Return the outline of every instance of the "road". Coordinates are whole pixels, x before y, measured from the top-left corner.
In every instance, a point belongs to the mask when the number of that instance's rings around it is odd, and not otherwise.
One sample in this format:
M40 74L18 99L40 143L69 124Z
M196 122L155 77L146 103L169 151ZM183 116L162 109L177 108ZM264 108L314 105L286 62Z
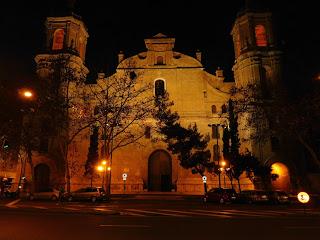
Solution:
M106 203L99 203L77 202L58 204L54 202L34 201L25 201L7 202L0 204L0 240L23 240L28 239L37 240L66 239L78 240L85 239L109 239L113 240L136 239L142 240L173 239L283 239L318 239L320 229L320 208L307 208L305 212L301 206L236 205L232 204L223 205L213 204L204 205L197 200L119 199Z

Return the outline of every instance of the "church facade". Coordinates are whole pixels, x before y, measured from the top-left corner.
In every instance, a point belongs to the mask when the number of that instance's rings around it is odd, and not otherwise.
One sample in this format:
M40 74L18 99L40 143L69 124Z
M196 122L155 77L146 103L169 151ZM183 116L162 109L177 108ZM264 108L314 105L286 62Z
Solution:
M102 73L98 74L97 84L83 85L81 89L72 87L72 91L79 91L88 92L88 88L93 88L107 83L110 79L122 74L127 71L135 71L138 77L137 82L143 82L152 86L151 95L156 95L158 91L165 91L169 93L170 100L174 102L172 109L179 114L182 125L187 126L196 124L200 133L211 137L208 146L212 154L212 162L218 158L222 162L222 138L223 128L229 123L226 108L231 97L230 88L245 86L251 83L271 89L277 85L281 74L280 61L281 52L277 50L273 34L271 19L271 14L266 12L252 12L248 11L238 15L233 27L231 34L233 38L235 54L235 63L233 67L235 82L226 82L222 70L218 68L214 74L207 72L202 64L201 52L196 51L194 56L189 56L174 50L175 38L169 37L161 33L149 38L145 39L146 50L128 58L121 52L118 56L118 66L113 76L106 76ZM190 169L183 169L179 164L177 157L168 151L164 142L154 140L155 134L151 127L140 141L112 151L111 179L111 193L160 191L172 191L180 193L203 193L203 184L201 175L192 173ZM45 78L51 70L51 63L58 58L68 59L70 67L74 69L75 78L81 77L85 78L89 71L85 65L86 44L89 35L85 26L80 18L73 16L64 17L49 17L46 22L47 36L47 53L36 55L37 71L40 78ZM280 159L268 141L261 146L249 141L241 142L241 151L247 149L260 159L259 160L273 166L279 177L274 183L275 188L289 190L290 186L290 172L284 159ZM65 173L58 166L57 159L50 156L50 146L47 154L34 154L34 173L36 184L39 188L55 184L65 177ZM80 167L76 174L71 177L71 190L86 186L90 183L84 176L84 168L87 158L91 131L88 129L81 132L70 145L68 156L74 159ZM240 139L245 138L251 130L246 127L245 116L239 119L240 133ZM211 174L207 174L207 183L209 187L218 187L219 181L218 176ZM240 181L242 189L253 189L254 185L244 174ZM220 176L221 187L230 187L230 182L223 172ZM93 180L94 185L100 185L104 178L100 173ZM88 102L92 112L95 107L95 101ZM103 141L99 140L99 149L103 147ZM124 182L123 173L127 176Z

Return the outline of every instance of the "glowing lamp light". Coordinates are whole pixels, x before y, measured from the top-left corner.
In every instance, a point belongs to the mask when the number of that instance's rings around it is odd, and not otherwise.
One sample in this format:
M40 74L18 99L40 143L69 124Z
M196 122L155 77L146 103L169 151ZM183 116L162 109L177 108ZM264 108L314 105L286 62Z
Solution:
M224 161L222 161L221 164L222 167L226 166L226 162Z
M309 202L310 198L308 194L305 192L300 192L297 196L298 200L302 203L304 203L304 204Z
M27 98L31 98L33 95L33 93L31 91L27 90L26 89L23 93L23 96Z
M105 161L104 159L102 162L102 165L106 165L107 163L106 159Z
M108 169L106 170L111 171L111 167L110 166L106 168Z
M104 170L104 167L100 165L98 167L97 165L97 169L100 173L101 172Z

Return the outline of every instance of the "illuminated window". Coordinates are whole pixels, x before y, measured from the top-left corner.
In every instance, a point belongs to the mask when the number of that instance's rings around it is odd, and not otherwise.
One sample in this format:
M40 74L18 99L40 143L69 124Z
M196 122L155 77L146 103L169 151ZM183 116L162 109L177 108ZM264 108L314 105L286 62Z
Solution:
M162 56L157 56L156 63L156 65L164 65L164 61Z
M262 25L257 25L256 24L255 29L256 45L259 46L263 47L267 46L267 40L265 27Z
M52 50L59 50L63 49L64 37L64 30L62 29L56 29L54 33L52 48Z
M164 96L165 92L165 84L163 80L156 80L155 83L155 95L156 97L163 96Z
M213 105L212 104L211 109L212 114L216 113L217 111L217 109L215 105Z

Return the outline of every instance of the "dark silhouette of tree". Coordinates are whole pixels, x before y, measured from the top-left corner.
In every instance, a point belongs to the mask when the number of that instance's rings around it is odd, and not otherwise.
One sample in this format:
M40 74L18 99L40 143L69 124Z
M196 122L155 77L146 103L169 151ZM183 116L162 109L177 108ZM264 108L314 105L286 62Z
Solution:
M160 133L164 136L163 140L167 143L168 150L174 154L177 154L179 160L182 167L187 169L191 169L193 173L199 173L202 177L206 170L213 172L214 164L210 160L211 154L207 147L209 139L209 136L204 136L198 132L198 129L196 125L190 125L186 128L182 126L179 121L179 115L175 112L171 112L170 108L173 104L173 102L169 102L169 96L167 92L164 96L158 96L155 100L156 112L155 110L154 116L158 123L158 128Z

